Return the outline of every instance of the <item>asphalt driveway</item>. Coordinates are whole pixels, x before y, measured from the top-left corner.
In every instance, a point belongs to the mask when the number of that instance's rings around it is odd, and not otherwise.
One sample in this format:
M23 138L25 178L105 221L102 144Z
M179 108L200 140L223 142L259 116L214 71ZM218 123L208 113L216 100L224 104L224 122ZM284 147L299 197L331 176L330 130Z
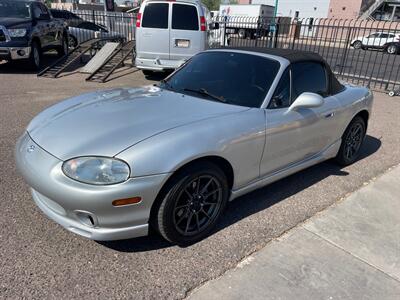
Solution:
M39 78L32 74L21 74L0 65L0 271L0 298L56 298L60 299L83 298L87 299L132 298L183 298L191 290L202 283L221 274L238 263L241 259L265 245L269 241L360 187L367 181L400 162L400 98L390 98L383 94L375 94L375 105L361 159L350 167L340 168L330 162L323 163L240 198L232 202L217 230L208 238L192 246L185 248L170 245L157 236L153 236L117 242L99 243L71 234L45 217L33 203L27 186L16 172L13 154L15 142L33 116L48 106L64 98L88 91L115 86L136 86L153 83L144 78L140 72L131 72L127 75L103 85L84 82L82 75L76 74L55 80Z

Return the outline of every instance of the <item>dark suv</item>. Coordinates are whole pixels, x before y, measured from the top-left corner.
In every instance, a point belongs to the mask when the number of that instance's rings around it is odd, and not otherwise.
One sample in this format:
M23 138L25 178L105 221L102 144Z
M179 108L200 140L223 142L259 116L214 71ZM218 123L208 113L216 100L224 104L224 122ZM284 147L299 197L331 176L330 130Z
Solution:
M45 5L39 1L17 0L0 0L0 60L14 61L15 60L27 60L31 68L36 69L40 67L42 53L49 50L57 50L59 55L65 55L68 51L68 27L62 20L54 19Z

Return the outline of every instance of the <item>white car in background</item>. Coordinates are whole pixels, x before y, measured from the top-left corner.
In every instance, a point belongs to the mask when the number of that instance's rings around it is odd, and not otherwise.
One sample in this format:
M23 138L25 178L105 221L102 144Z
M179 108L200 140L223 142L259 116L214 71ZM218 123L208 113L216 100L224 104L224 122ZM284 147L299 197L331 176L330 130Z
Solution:
M91 39L98 38L123 38L123 36L117 32L110 31L106 28L100 25L96 24L92 22L83 22L74 27L69 27L69 46L73 48L79 44Z
M397 52L397 48L396 43L399 43L400 39L400 33L388 32L375 32L363 37L358 37L352 40L350 44L354 49L363 49L365 50L370 48L375 49L382 49L391 54L395 54Z

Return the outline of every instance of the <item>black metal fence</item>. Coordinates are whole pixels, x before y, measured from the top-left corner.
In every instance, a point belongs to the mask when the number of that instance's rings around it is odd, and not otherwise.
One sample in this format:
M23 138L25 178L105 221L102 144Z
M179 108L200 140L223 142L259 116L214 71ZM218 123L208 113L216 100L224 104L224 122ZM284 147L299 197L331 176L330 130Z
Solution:
M111 12L83 10L76 11L71 11L77 16L88 23L83 23L79 22L71 28L71 32L75 31L79 37L76 37L80 42L93 38L92 35L108 37L120 37L128 41L135 39L135 33L136 15L127 13L115 12ZM100 30L93 30L94 28L93 24L100 26Z
M317 52L326 59L334 72L341 80L360 85L364 85L376 90L392 90L400 88L400 48L400 23L394 22L358 20L324 19L300 19L278 18L274 21L270 19L235 17L218 17L213 20L219 25L220 36L224 37L222 42L225 46L244 47L264 47L294 49Z
M297 49L316 52L326 59L332 69L341 80L360 85L364 85L376 90L394 90L400 88L400 23L382 21L331 19L293 19L281 17L275 19L267 18L233 17L218 16L213 19L208 35L210 47L230 46L239 47L263 47ZM135 40L135 31L136 15L124 13L110 13L106 14L102 11L74 11L74 13L84 20L105 27L111 35L118 35L127 40ZM218 23L217 29L213 26Z

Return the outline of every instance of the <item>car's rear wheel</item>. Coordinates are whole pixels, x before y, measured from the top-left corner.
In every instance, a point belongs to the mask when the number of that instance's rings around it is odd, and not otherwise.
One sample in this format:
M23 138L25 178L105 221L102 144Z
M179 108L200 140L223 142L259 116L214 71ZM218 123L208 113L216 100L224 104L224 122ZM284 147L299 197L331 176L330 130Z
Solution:
M77 38L71 35L69 35L68 40L68 45L70 48L74 48L77 47L78 43Z
M178 173L172 179L164 190L164 194L160 195L162 199L159 205L156 215L154 216L155 226L158 232L167 240L176 244L183 245L193 243L202 239L208 235L215 225L226 205L229 193L227 178L220 168L213 164L208 162L202 162L204 163L191 165Z
M389 54L396 54L398 51L398 49L396 45L390 45L386 48L386 52Z
M361 49L362 47L362 42L358 40L354 42L352 46L353 46L354 49Z
M37 41L33 41L31 45L31 51L30 56L28 60L29 68L33 70L37 70L40 68L41 64L41 57L42 53L40 45Z
M364 140L366 132L366 124L363 118L357 115L351 122L346 129L342 137L342 142L338 153L336 157L336 160L340 165L345 166L352 164L359 156L361 146Z

